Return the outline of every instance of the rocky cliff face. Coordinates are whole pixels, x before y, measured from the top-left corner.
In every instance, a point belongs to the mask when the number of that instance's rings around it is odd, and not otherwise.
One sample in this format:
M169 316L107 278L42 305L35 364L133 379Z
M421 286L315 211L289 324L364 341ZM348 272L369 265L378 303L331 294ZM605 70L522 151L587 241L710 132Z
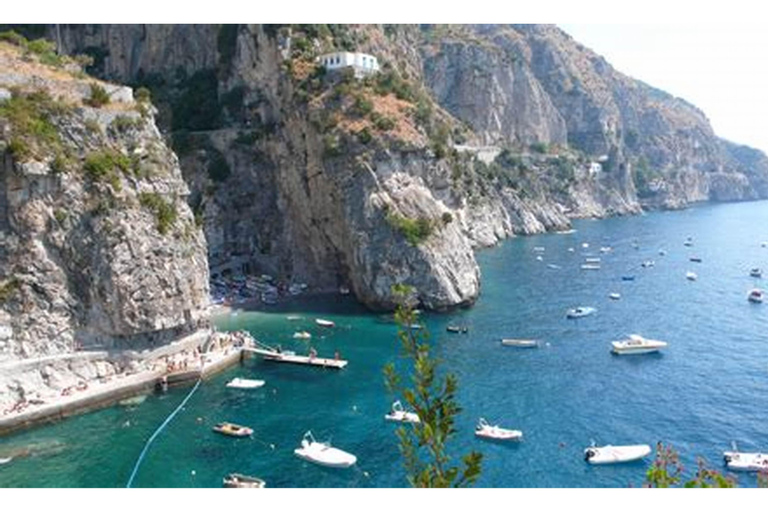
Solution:
M94 81L73 68L44 66L31 56L22 59L18 48L0 42L0 101L0 276L2 301L0 305L0 364L19 359L65 356L82 348L111 350L141 349L167 342L207 324L208 269L203 232L196 226L186 199L189 191L181 176L177 158L165 145L155 125L149 104L134 101L131 89Z
M606 61L552 26L353 26L331 25L272 26L105 26L64 26L63 43L70 53L91 52L102 76L152 88L163 126L171 132L190 191L189 202L204 225L212 274L228 271L270 274L285 282L305 281L317 290L349 285L363 302L374 308L392 307L391 284L413 284L424 306L436 308L472 303L479 290L479 273L471 249L517 234L569 228L569 218L634 213L645 207L679 208L701 200L736 200L766 197L768 161L760 152L734 147L715 137L705 115L689 104L615 71ZM384 66L377 77L358 81L323 72L313 59L318 55L341 47L375 54Z

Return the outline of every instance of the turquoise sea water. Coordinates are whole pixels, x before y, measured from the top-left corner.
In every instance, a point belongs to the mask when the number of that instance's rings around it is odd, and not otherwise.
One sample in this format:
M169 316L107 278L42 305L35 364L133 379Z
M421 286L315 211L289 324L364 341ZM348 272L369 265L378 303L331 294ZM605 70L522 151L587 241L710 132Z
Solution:
M675 446L690 471L699 455L721 470L721 453L735 440L743 451L768 450L768 306L747 303L746 293L761 281L748 276L751 267L768 268L768 249L760 246L768 237L768 202L705 206L685 211L575 223L576 233L516 238L478 254L482 272L482 295L474 307L448 314L424 315L443 366L459 376L459 400L463 408L453 446L458 454L475 448L485 453L480 487L622 487L641 484L648 461L594 468L583 461L583 450L593 439L599 444L653 444L660 439ZM308 330L321 357L338 351L351 362L343 372L251 361L204 383L183 410L155 442L135 480L136 487L219 487L224 474L235 471L262 477L272 487L396 487L406 485L393 425L382 419L393 399L386 391L381 368L400 354L394 325L343 296L303 299L259 312L241 312L219 320L220 329L247 329L264 342L305 353L310 343L292 339L293 331ZM124 487L145 441L188 392L189 388L151 397L135 408L115 407L0 439L0 455L28 446L31 454L0 467L0 486ZM301 461L292 454L307 430L358 456L358 466L345 470L323 469ZM670 342L664 354L627 357L610 355L610 342L633 332ZM501 445L476 440L472 430L479 416L525 433L521 444ZM231 439L210 432L212 424L226 420L254 427L254 439ZM224 384L235 376L266 379L266 387L249 391L225 389ZM500 346L500 337L540 338L544 347L528 351ZM597 314L575 321L564 318L566 309L580 305L597 307ZM587 256L603 258L601 271L578 269ZM445 333L447 324L468 324L469 335ZM313 324L316 317L333 319L338 327L326 330ZM755 486L755 476L742 474L737 481L743 486ZM699 274L695 283L684 279L688 269ZM536 260L535 246L545 247L541 261ZM694 236L694 247L682 246L687 236ZM599 255L599 247L609 245L614 252ZM622 293L619 302L608 299L610 292ZM302 321L287 321L289 314L302 315ZM651 259L656 265L641 269L641 262ZM633 282L620 280L628 273L637 276ZM702 257L702 264L688 261L691 255Z

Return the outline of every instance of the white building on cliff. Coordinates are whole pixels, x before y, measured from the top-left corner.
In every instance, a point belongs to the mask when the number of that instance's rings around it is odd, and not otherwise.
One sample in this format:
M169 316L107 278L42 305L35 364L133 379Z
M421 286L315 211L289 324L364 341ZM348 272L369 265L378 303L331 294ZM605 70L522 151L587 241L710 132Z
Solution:
M379 71L379 66L377 58L368 54L357 52L336 52L322 55L318 57L318 62L324 66L328 70L339 70L350 67L354 70L356 78L372 74Z

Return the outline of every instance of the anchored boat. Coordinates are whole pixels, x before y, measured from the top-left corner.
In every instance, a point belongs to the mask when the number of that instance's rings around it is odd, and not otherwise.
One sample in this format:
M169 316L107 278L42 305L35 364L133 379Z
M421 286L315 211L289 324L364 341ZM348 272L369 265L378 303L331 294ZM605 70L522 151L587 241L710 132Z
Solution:
M578 307L567 310L566 317L570 319L575 319L587 316L592 314L596 312L596 308L592 307Z
M232 473L223 478L223 487L228 488L263 488L266 486L266 482L260 478L244 475L237 473Z
M392 409L389 414L385 415L385 420L392 421L408 423L420 423L420 419L418 415L414 412L405 411L402 406L401 401L397 401L392 404Z
M538 347L538 341L529 339L501 339L501 345L521 348L534 348Z
M316 324L325 327L334 327L335 325L336 324L332 321L323 319L316 319Z
M306 331L305 331L294 332L293 337L295 339L310 339L312 334Z
M490 425L484 418L480 418L477 427L476 425L475 436L486 439L502 441L514 441L521 440L523 435L521 431L508 429L500 427L497 425Z
M667 346L667 343L663 341L647 339L637 334L631 334L627 340L612 341L612 352L619 355L642 354L656 352Z
M689 271L686 274L686 279L693 281L697 280L697 274L693 272Z
M593 446L584 450L584 460L591 464L608 464L629 462L641 459L645 457L651 453L651 447L647 445L614 446L609 445L601 447Z
M762 303L763 301L763 291L759 289L754 289L749 292L748 297L748 301L755 303Z
M301 447L294 450L295 455L302 459L322 466L336 468L346 468L355 464L357 459L356 456L339 449L331 446L329 442L317 442L310 431L306 431L301 442Z
M762 277L762 270L759 268L753 268L752 270L751 268L750 275L751 277L760 278Z
M253 434L253 430L248 427L242 426L227 422L223 422L214 426L213 429L216 432L226 435L234 437L247 437Z
M735 451L726 451L724 454L724 461L728 469L735 471L744 471L748 472L759 471L768 471L768 454L762 453L747 453Z
M261 387L265 385L265 380L255 380L239 378L236 378L225 385L229 388L246 389L253 389Z

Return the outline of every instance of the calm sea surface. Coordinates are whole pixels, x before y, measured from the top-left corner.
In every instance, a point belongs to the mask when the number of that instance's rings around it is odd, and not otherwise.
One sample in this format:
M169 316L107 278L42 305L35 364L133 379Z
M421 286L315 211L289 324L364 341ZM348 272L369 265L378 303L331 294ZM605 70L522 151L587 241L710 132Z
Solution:
M761 281L748 276L751 267L768 268L768 211L768 202L704 206L687 211L574 223L575 233L515 238L477 255L482 269L482 294L475 307L449 314L424 316L442 366L458 375L462 408L453 445L457 454L476 448L485 454L480 487L621 487L641 484L649 461L592 468L583 461L583 449L590 444L655 444L659 439L676 447L690 472L698 455L722 470L721 454L735 440L743 451L768 450L768 306L747 303L747 292ZM320 355L332 356L336 349L351 363L341 372L251 360L203 384L178 416L157 439L136 476L136 487L219 487L225 474L235 472L259 476L272 487L396 487L406 485L393 425L382 419L393 399L385 390L382 367L400 356L395 325L341 296L295 300L266 311L242 311L219 320L219 329L247 329L260 340L305 354L310 344L291 338L296 330L308 330ZM149 398L136 408L114 407L0 440L0 455L27 446L31 454L0 467L0 486L123 487L147 438L189 392L188 388ZM359 457L357 466L346 470L326 470L301 461L292 454L306 430ZM610 355L610 342L633 332L669 342L663 354L623 357ZM475 440L472 429L481 415L493 423L524 431L524 441L509 446ZM226 420L254 427L253 439L230 439L211 432L212 424ZM541 338L544 347L530 351L500 346L501 337ZM249 391L226 389L225 382L236 377L266 379L266 387ZM564 318L566 309L580 305L597 307L597 314L575 321ZM585 257L601 257L600 271L581 270ZM446 334L447 324L468 324L469 334ZM331 331L314 325L318 316L337 322ZM755 486L755 475L739 475L741 486ZM698 281L686 281L688 270L698 273ZM612 246L613 252L599 255L600 246ZM622 294L619 302L608 299L611 291ZM653 268L641 268L643 260L655 260ZM682 246L687 236L693 236L694 247ZM623 275L635 275L635 281L621 281ZM304 317L296 322L285 318L292 314ZM703 263L688 261L695 254Z

